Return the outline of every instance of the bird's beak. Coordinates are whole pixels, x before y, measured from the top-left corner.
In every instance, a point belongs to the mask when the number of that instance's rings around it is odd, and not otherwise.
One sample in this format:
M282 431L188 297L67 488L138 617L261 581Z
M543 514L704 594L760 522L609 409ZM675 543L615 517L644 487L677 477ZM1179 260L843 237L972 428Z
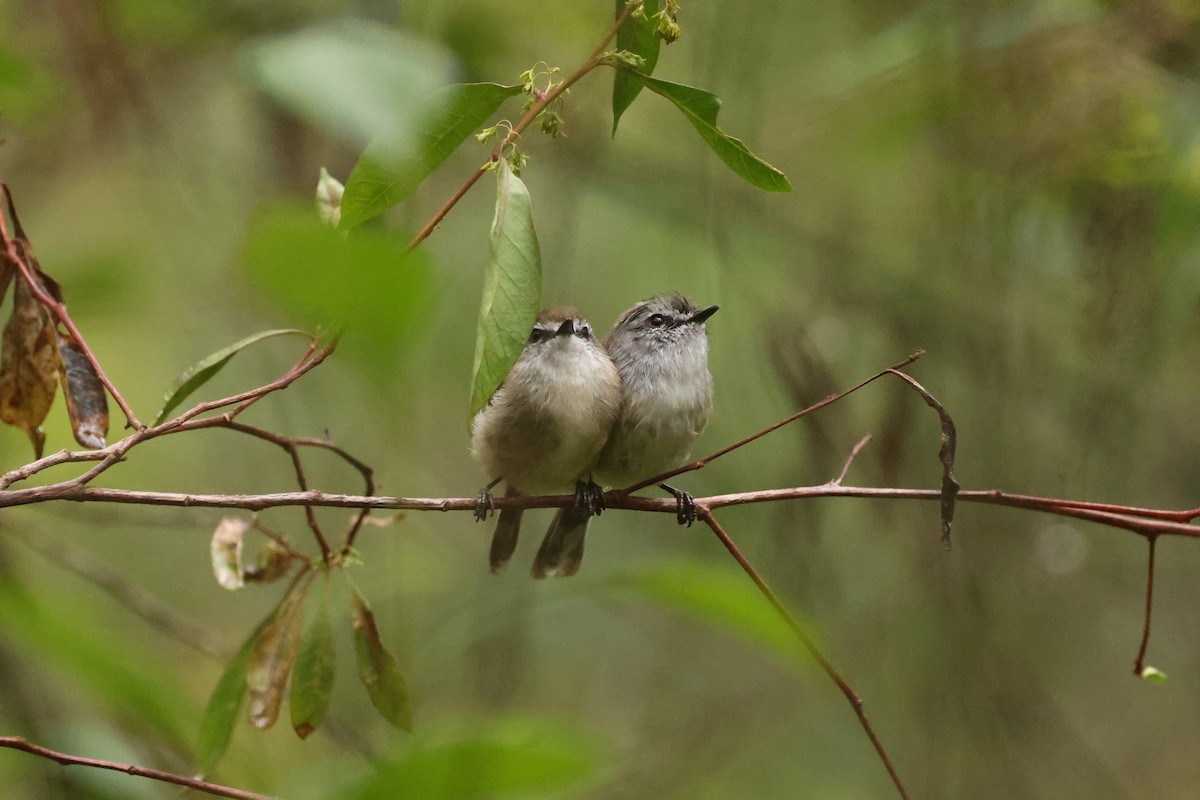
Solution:
M566 319L557 330L555 336L574 335L574 321L571 319Z
M713 305L696 312L686 320L688 323L700 324L706 321L711 316L719 310L719 305Z

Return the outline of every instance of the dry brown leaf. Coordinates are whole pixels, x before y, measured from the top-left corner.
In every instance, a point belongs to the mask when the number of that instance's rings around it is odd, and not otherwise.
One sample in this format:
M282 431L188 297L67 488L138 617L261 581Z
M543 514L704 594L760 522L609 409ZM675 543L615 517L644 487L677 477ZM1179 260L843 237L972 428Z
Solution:
M48 317L48 312L36 298L25 280L19 277L15 282L13 311L0 339L0 420L25 431L33 443L36 457L40 458L45 438L41 426L52 404L58 381L57 334Z
M246 675L249 719L255 728L264 729L271 727L277 719L288 677L297 656L301 640L304 602L312 585L311 573L292 587L280 603L271 622L261 633L253 650Z
M86 448L99 449L105 446L109 422L107 400L105 389L95 369L83 351L71 336L58 332L57 338L60 373L69 416L76 441Z

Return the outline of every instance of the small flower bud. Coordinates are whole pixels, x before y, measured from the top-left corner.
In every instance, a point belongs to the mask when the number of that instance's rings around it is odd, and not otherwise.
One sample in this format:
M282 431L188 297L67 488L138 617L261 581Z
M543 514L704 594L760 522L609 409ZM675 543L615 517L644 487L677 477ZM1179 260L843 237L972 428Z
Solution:
M344 191L344 185L339 181L331 176L322 166L315 194L315 202L321 221L335 227L339 225L341 212L340 206Z

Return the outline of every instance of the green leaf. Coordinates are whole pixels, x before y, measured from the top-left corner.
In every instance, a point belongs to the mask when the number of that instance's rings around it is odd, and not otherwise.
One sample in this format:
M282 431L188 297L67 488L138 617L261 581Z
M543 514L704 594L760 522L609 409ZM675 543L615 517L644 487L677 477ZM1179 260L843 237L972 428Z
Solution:
M292 674L289 705L292 727L301 739L307 738L322 722L329 707L334 680L336 662L333 630L330 620L330 584L327 572L320 601L304 635Z
M808 663L808 656L791 629L748 579L729 570L683 561L661 563L621 575L616 580L616 586L632 589L644 598L665 607L685 614L715 629L736 635L781 656L789 666Z
M167 419L168 414L181 404L185 399L215 376L234 356L247 347L265 339L283 335L298 335L313 340L312 335L304 331L295 329L275 329L257 333L211 354L190 367L178 376L164 395L164 405L157 415L153 424L158 425Z
M276 608L264 618L245 641L227 665L211 695L202 719L197 750L197 764L202 773L210 772L228 748L247 688L246 676L249 663L261 636L278 614Z
M360 146L379 140L401 153L411 147L416 138L416 120L411 109L448 81L452 61L444 50L433 43L386 26L357 21L339 21L260 40L249 47L245 56L251 77L260 89L301 117Z
M300 644L304 605L315 576L314 572L303 572L298 575L282 598L272 617L256 638L245 672L245 683L248 700L248 718L257 729L269 729L277 720L289 674L296 660Z
M640 72L646 75L652 75L658 59L661 41L654 33L655 25L651 19L652 11L647 11L643 18L629 17L618 31L615 50L626 50L645 59ZM613 124L612 133L615 138L619 121L625 110L631 105L643 88L643 84L622 69L616 69L614 77L612 102L613 116ZM627 0L615 0L615 12L618 19L627 5Z
M398 728L407 731L412 731L411 710L405 680L395 659L383 645L373 614L365 600L357 590L352 589L352 620L357 664L360 679L366 689L373 705L382 716Z
M312 325L345 327L338 353L367 360L379 375L393 375L395 370L377 369L380 363L392 360L410 343L432 303L432 281L427 252L421 249L406 253L406 236L379 230L360 229L348 236L322 223L310 206L286 205L258 215L252 222L244 257L251 278L258 287L290 313Z
M522 92L522 86L490 83L455 84L438 91L425 106L413 148L389 158L389 153L396 153L396 148L375 142L367 148L350 174L341 203L341 229L348 230L380 214L404 200L472 133L483 125L504 100Z
M496 208L489 241L489 262L484 282L474 359L470 411L472 417L486 404L520 356L537 317L541 288L541 255L532 217L530 196L523 182L513 174L506 160L500 159L497 169L497 193Z
M347 792L345 796L351 800L472 800L560 796L575 796L600 769L607 757L592 738L573 729L540 721L513 719L494 721L474 720L433 740L420 742Z
M647 88L668 99L681 111L712 150L736 173L752 185L765 191L786 192L791 191L790 183L782 172L751 153L739 139L729 136L717 126L717 117L722 101L713 94L697 88L656 79L622 65L618 70L631 77Z

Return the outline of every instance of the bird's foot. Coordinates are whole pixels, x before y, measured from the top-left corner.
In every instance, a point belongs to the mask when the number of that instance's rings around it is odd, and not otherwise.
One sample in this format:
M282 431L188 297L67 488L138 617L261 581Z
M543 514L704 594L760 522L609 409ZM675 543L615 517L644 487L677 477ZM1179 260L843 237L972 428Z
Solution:
M474 511L475 521L480 522L486 520L490 513L493 513L495 508L492 493L486 488L481 490L477 496Z
M660 484L661 488L674 496L677 504L676 515L678 524L690 527L696 519L698 514L694 497L688 492L676 489L664 483Z
M604 492L602 487L589 479L588 481L577 481L575 492L575 507L586 509L590 515L600 515L605 508Z

